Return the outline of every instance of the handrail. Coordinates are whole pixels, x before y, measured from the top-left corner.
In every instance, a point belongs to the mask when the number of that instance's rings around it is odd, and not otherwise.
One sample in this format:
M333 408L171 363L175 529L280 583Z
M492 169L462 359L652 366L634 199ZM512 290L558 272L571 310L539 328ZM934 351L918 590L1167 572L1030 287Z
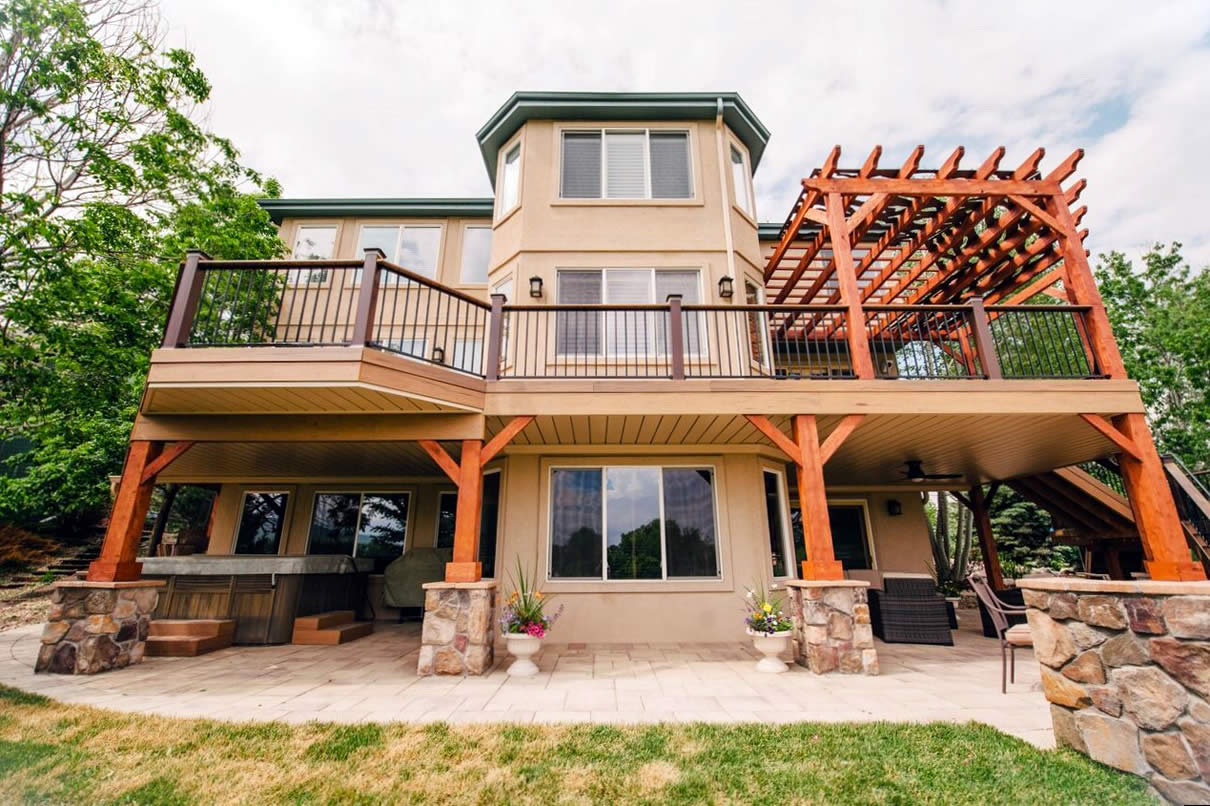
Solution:
M986 305L978 298L959 304L866 304L857 309L841 304L696 304L674 298L658 304L511 304L495 295L490 303L387 260L378 250L369 250L364 260L212 260L195 251L188 254L180 271L164 339L164 347L253 346L369 346L489 379L568 377L866 379L1103 378L1084 324L1090 305Z

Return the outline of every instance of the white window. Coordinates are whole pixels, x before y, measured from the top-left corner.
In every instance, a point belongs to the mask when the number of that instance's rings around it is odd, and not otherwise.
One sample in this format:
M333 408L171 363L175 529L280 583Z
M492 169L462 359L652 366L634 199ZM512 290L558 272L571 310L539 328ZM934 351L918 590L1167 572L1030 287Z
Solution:
M730 148L730 158L734 197L735 205L751 218L755 216L754 202L750 171L748 170L746 157L744 153L733 145Z
M670 295L680 295L684 305L700 304L700 278L697 269L616 268L560 270L557 274L557 303L564 305L599 304L629 306L665 303ZM559 354L588 355L604 353L611 356L661 354L667 350L667 313L619 309L598 311L564 311L556 313L556 346ZM687 354L696 354L705 334L704 324L696 314L686 314L683 323L683 338Z
M506 154L502 165L499 183L499 214L503 214L512 210L519 202L519 190L521 175L521 146L518 142Z
M334 225L302 225L297 228L292 258L296 260L328 260L334 257L338 228ZM293 284L306 283L321 283L327 280L327 269L294 269L289 272L288 281Z
M384 342L383 346L388 350L429 361L432 357L427 354L428 343L426 338L398 338L396 339L388 339Z
M363 255L366 248L376 248L383 250L387 260L415 273L430 278L435 278L441 242L442 227L434 225L368 225L362 227L359 240L358 252Z
M340 554L374 559L377 572L402 554L405 548L410 498L408 492L320 492L315 495L309 532L307 554Z
M483 339L460 339L456 338L454 342L453 355L451 365L455 368L475 374L482 374L484 370L483 361Z
M641 129L611 130L567 131L562 134L562 164L560 196L566 199L691 199L693 195L688 132Z
M550 517L549 576L553 579L657 580L673 578L717 578L719 573L713 468L700 467L610 466L552 469L550 485Z
M509 277L500 281L494 286L492 291L493 295L503 295L507 304L515 304L513 297L513 278Z
M796 560L793 546L791 542L791 529L789 523L789 509L785 473L764 468L762 472L770 550L771 568L773 577L796 576Z
M464 229L463 234L460 280L461 284L472 285L483 285L487 284L490 258L491 234L491 227L469 226Z

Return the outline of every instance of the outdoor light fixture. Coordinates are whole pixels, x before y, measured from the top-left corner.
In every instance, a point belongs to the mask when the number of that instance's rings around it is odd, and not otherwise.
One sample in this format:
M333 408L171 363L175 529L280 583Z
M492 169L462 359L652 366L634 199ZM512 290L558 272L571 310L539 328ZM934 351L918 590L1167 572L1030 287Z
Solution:
M530 296L534 298L541 298L543 295L543 279L539 276L532 276L529 281L530 285Z
M445 357L445 353L444 348L440 346L436 346L433 350L433 361L440 364L444 363Z
M886 505L887 511L890 516L901 516L903 511L901 502L896 499L889 499Z
M734 279L730 276L724 276L719 280L718 289L720 298L728 299L732 298L734 294Z

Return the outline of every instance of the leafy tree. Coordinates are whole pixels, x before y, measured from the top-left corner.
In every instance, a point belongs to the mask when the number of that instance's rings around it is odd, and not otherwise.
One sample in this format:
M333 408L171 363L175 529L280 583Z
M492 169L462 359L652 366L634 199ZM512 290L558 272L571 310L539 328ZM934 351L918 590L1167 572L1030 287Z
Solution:
M1100 256L1095 273L1129 376L1137 381L1147 409L1149 423L1159 449L1176 455L1193 469L1210 467L1210 271L1193 272L1182 256L1180 243L1173 243L1166 248L1158 244L1142 256L1141 271L1119 251Z
M951 501L948 492L938 490L935 503L930 493L923 493L929 537L933 555L932 565L939 589L949 595L955 594L967 578L974 528L974 520L969 510L956 501Z
M120 468L131 424L139 404L150 352L160 340L179 260L186 248L197 247L216 257L265 258L281 255L282 245L268 216L256 206L257 195L276 195L280 188L241 165L233 145L194 122L197 107L208 99L210 86L187 50L161 49L160 21L151 3L131 0L0 0L0 443L9 446L0 470L0 521L73 527L91 521L108 505L108 476Z
M1034 568L1050 568L1055 570L1078 567L1080 563L1079 549L1052 543L1053 523L1049 513L1007 487L1001 487L992 501L989 512L993 533L996 537L997 553L1006 577L1016 577Z

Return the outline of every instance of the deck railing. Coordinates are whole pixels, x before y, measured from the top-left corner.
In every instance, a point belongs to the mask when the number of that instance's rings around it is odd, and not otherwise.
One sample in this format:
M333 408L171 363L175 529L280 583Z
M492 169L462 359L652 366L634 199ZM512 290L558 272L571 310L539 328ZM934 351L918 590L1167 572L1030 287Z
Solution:
M674 297L655 305L509 305L498 295L489 304L387 261L372 251L361 261L214 261L192 252L180 274L164 340L164 347L305 346L369 346L486 379L603 378L740 379L744 378L849 379L857 377L851 349L861 341L850 337L850 310L844 305L693 305ZM861 312L875 379L1099 378L1085 326L1087 308L1076 306L985 306L978 300L962 305L866 305Z

